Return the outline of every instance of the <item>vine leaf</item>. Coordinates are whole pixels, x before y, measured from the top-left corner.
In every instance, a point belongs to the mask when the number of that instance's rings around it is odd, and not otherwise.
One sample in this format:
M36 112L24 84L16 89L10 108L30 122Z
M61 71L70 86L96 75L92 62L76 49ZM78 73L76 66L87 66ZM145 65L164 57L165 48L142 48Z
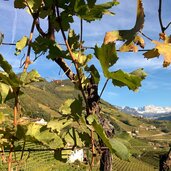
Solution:
M93 21L97 19L101 19L104 14L114 15L114 13L109 10L112 7L119 4L120 3L116 1L108 2L101 4L95 5L94 3L90 4L90 3L87 4L83 1L85 0L78 0L75 2L74 9L74 10L79 17L89 22Z
M72 119L63 118L65 119L57 120L51 120L49 123L48 121L47 128L49 128L54 131L54 130L57 131L58 135L60 134L61 130L70 125L74 122L73 121Z
M118 41L116 40L124 41L126 42L122 45L120 50L123 51L127 51L131 50L138 51L133 49L136 47L131 47L135 44L132 44L130 47L130 43L136 42L134 43L136 43L142 47L144 47L144 40L142 38L138 37L138 38L136 37L138 32L142 30L144 25L144 18L145 18L143 6L142 0L137 0L137 14L135 26L132 29L128 30L116 30L109 32L107 32L104 38L104 44L109 44L107 43ZM137 39L139 39L138 41L137 43Z
M17 40L16 46L16 50L15 55L19 55L21 53L22 49L26 47L28 42L28 38L25 36L23 36L18 42Z
M130 73L122 72L124 71L120 70L113 72L110 73L110 77L112 78L112 83L116 86L122 87L123 86L127 86L130 90L137 91L140 86L141 86L141 82L147 75L143 70L143 68L139 68L141 69L138 69Z
M17 76L12 69L11 65L6 61L4 57L0 54L0 67L4 70L6 74L4 75L5 74L0 74L1 78L0 76L0 79L7 79L5 80L4 81L4 82L9 84L14 87L18 87L20 83L20 81Z
M65 115L67 115L71 114L71 107L70 107L73 102L74 102L74 99L69 99L67 100L60 106L59 111L60 112Z
M69 99L67 100L60 106L59 111L60 112L64 115L72 115L74 119L75 119L82 114L83 107L82 106L82 99L79 95L78 99Z
M96 84L98 84L100 80L100 75L98 71L94 65L89 66L91 67L86 66L85 69L87 71L91 73L89 74L91 74L94 81L92 81Z
M42 0L26 0L28 1L22 0L15 0L14 3L14 7L16 8L23 9L28 6L32 11L32 13L38 12L37 11L41 6Z
M67 145L71 146L75 146L82 147L84 145L80 137L79 136L79 135L76 129L72 128L70 128L67 132L62 135L62 137L65 141Z
M56 134L51 132L50 131L50 130L45 127L47 126L36 125L38 124L32 123L30 124L29 124L27 129L28 129L26 133L27 139L28 139L34 142L35 141L41 142L43 144L51 148L60 148L64 147L62 139Z
M164 58L163 67L166 67L170 65L171 61L171 45L169 41L169 43L161 42L160 42L153 40L152 42L157 46L153 49L143 54L146 57L144 58L149 58L147 59L157 57L160 55L162 55Z
M115 46L113 43L109 43L107 44L103 44L100 48L96 46L95 49L95 54L96 56L99 60L103 70L104 76L109 79L112 79L112 83L116 86L122 87L123 86L127 86L130 90L137 91L138 89L141 85L141 81L145 78L147 74L141 69L135 70L134 72L128 73L124 72L121 70L116 71L114 72L110 72L109 70L112 65L116 62L118 58L116 53Z
M95 131L103 141L108 148L109 148L111 152L115 154L120 158L124 160L128 160L130 156L130 154L126 146L117 140L113 138L108 138L105 133L103 128L99 122L98 121L97 117L94 115L89 115L89 118L88 116L87 120L93 127Z
M104 74L105 77L109 77L109 73L108 68L114 65L118 59L116 51L115 44L111 43L107 44L102 44L101 48L100 48L96 46L95 47L95 55L99 60L103 70Z
M68 42L70 47L72 51L78 49L80 47L79 40L79 35L76 35L74 31L75 30L70 29L68 33Z
M33 70L31 71L27 73L28 72L23 72L20 77L20 81L22 81L23 85L30 84L28 83L34 82L38 82L43 80L38 72L39 71Z
M6 99L8 95L10 90L11 90L11 87L8 85L0 82L0 103L4 103L4 102Z

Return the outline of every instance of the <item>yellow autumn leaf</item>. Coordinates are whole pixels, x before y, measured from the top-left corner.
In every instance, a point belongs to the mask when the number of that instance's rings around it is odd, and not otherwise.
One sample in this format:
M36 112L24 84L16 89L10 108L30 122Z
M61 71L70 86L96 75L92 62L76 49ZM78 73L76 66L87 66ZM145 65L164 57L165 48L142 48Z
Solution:
M156 41L152 41L155 45L156 43L156 47L155 47L158 51L158 53L164 57L163 67L166 67L170 65L171 61L171 44L169 43L161 42L163 43Z

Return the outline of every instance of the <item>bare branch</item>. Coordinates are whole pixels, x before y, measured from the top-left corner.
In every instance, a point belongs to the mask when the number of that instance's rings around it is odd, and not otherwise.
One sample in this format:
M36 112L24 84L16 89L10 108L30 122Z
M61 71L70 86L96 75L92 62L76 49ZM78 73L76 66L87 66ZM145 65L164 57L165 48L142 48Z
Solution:
M162 33L164 33L165 29L163 25L161 13L162 11L162 0L159 0L158 16L159 20L159 21Z
M151 41L152 41L152 39L143 33L144 32L139 31L144 37ZM140 51L140 50L139 49L139 51ZM141 51L142 51L142 50L141 49ZM146 49L146 51L147 51L147 50Z

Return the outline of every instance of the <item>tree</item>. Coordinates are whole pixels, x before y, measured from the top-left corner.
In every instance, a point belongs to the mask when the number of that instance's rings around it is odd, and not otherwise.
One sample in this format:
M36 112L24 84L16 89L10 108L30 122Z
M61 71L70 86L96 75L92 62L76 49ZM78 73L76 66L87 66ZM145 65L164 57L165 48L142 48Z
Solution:
M119 51L124 52L132 51L137 53L138 49L137 45L144 49L144 39L139 35L143 35L146 37L142 32L144 24L144 12L142 0L137 0L137 15L135 24L133 28L129 30L115 30L106 33L103 44L99 48L97 45L93 47L94 55L90 54L87 54L83 39L83 21L90 22L101 19L106 14L113 15L115 14L109 10L114 6L120 4L115 0L101 4L96 4L96 0L89 1L81 0L59 0L55 1L51 0L34 0L30 1L20 0L14 0L14 8L24 9L27 8L33 20L29 38L25 36L16 43L16 55L19 55L23 48L28 47L27 54L24 64L23 62L23 72L19 79L12 70L12 69L1 55L0 64L4 71L0 76L1 94L1 101L4 102L9 94L12 93L15 99L14 112L14 126L18 127L18 133L21 127L17 125L17 114L19 103L19 95L21 86L28 84L33 81L40 81L40 76L35 70L28 74L27 69L32 62L30 56L31 49L38 56L48 53L47 58L55 62L63 71L75 86L81 93L81 96L74 100L68 99L59 110L63 114L68 116L67 120L53 121L48 124L47 128L55 129L59 131L64 127L58 125L61 121L67 125L72 123L70 121L82 122L86 127L86 132L91 138L91 144L92 156L91 167L93 167L94 161L95 146L101 146L101 155L100 170L108 171L112 170L112 159L111 154L112 152L123 159L128 159L129 153L123 144L114 140L112 128L105 118L100 115L100 98L109 80L112 80L112 85L121 87L126 86L131 90L136 91L141 85L141 81L146 77L146 73L141 68L129 73L119 70L111 72L110 68L117 62L118 58L116 47L116 41L123 41L122 45L119 49ZM143 55L147 58L152 58L160 55L164 55L165 59L163 66L165 67L170 64L170 59L168 59L170 48L170 37L165 36L164 32L170 24L164 28L161 21L162 34L159 35L165 43L149 40L156 44L155 49L150 50ZM106 78L106 82L100 94L98 94L100 75L95 65L90 65L89 61L96 57L99 62ZM70 24L74 22L75 17L79 18L80 22L80 33L78 34L72 29ZM43 30L40 25L39 19L48 20L47 27L47 31ZM61 44L56 36L56 33L61 33L66 47L62 49ZM27 130L21 135L28 134L26 135L33 136L30 130L31 130L33 125L29 125ZM61 137L50 134L50 138L54 138L57 142ZM33 39L34 29L37 29L39 36ZM36 131L34 134L38 141L43 141L40 136L36 136ZM3 34L0 34L0 43L3 44ZM73 71L68 63L74 66ZM98 142L95 138L96 134L98 137ZM20 138L22 136L17 134ZM80 132L74 132L77 134Z

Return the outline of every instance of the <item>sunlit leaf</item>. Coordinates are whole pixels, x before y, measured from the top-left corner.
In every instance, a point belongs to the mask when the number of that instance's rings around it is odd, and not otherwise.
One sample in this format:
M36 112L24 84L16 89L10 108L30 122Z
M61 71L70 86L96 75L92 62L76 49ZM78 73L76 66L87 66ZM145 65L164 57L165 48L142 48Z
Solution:
M91 60L92 56L91 54L87 55L82 54L78 52L74 52L73 54L76 62L80 65L83 66L87 64L87 62Z
M28 84L32 82L37 82L42 81L42 79L39 73L37 72L39 71L33 70L31 71L27 73L28 72L23 72L20 77L20 82L21 80L23 84Z
M133 39L136 39L137 33L142 30L144 23L144 18L145 18L143 6L142 0L137 0L137 14L135 26L130 30L116 30L109 32L107 32L104 39L104 43L107 44L110 42L114 42L118 40L123 41L125 41L124 46L128 46L128 47L124 49L127 51L128 51L129 44L133 41L137 42L138 41ZM138 43L142 48L143 46L142 40L138 40L141 42ZM123 52L123 48L121 48L122 50Z
M111 43L107 44L104 44L100 47L102 48L100 48L96 46L95 47L95 55L99 60L103 70L105 77L109 77L109 70L108 72L109 67L113 66L113 64L115 64L118 59L116 51L115 44Z
M62 136L67 144L67 145L71 146L75 146L82 147L84 145L80 137L79 136L78 131L77 133L76 129L72 128L70 128L67 133Z
M164 57L163 67L166 67L170 65L171 61L171 44L169 43L162 43L157 41L153 41L154 44L156 44L156 47L155 47L158 51L158 53Z
M112 83L116 86L122 87L123 86L127 86L130 90L137 91L140 86L141 86L141 81L148 75L142 70L144 69L139 69L130 73L123 72L122 70L119 70L115 72L112 72L109 74L112 79Z
M66 115L71 114L71 106L70 108L71 105L74 101L74 99L69 99L65 101L64 104L62 104L60 108L59 109L59 110L61 113Z
M53 129L51 130L56 130L59 135L60 133L60 131L64 128L70 125L72 125L70 124L74 122L72 121L74 120L70 119L64 118L66 119L56 120L51 120L49 123L48 121L47 128Z
M4 103L4 102L8 95L10 90L11 90L11 87L8 85L0 82L0 103Z
M131 90L132 90L136 91L141 85L141 81L145 78L146 74L143 70L144 69L140 69L138 70L140 74L145 76L143 77L139 76L141 75L135 75L137 74L122 72L124 71L120 70L114 72L110 72L109 70L112 65L117 61L118 57L117 58L115 47L113 43L109 43L107 44L103 44L101 48L95 47L95 54L96 56L99 60L103 70L104 76L108 78L108 79L112 79L112 83L117 86L122 87L122 86L126 86Z
M18 42L17 40L16 46L16 50L15 55L19 55L21 53L22 49L26 47L27 46L28 38L25 36L23 36L22 39L21 38Z
M78 49L80 47L79 40L79 35L76 35L73 29L72 31L71 28L68 33L68 42L70 46L71 49L74 50Z
M96 117L95 116L93 120L93 114L92 117L89 117L89 124L93 124L92 125L95 131L103 141L105 145L109 148L111 152L115 153L119 158L126 160L128 160L130 156L130 154L128 150L125 145L120 142L117 140L113 138L111 139L107 137L103 128L101 124L99 123L98 122Z
M51 148L62 148L63 146L63 142L60 137L56 134L52 132L50 132L50 130L45 127L47 126L36 125L38 124L33 123L28 126L28 129L26 133L27 139L29 139L29 140L34 142L34 140L39 142Z

